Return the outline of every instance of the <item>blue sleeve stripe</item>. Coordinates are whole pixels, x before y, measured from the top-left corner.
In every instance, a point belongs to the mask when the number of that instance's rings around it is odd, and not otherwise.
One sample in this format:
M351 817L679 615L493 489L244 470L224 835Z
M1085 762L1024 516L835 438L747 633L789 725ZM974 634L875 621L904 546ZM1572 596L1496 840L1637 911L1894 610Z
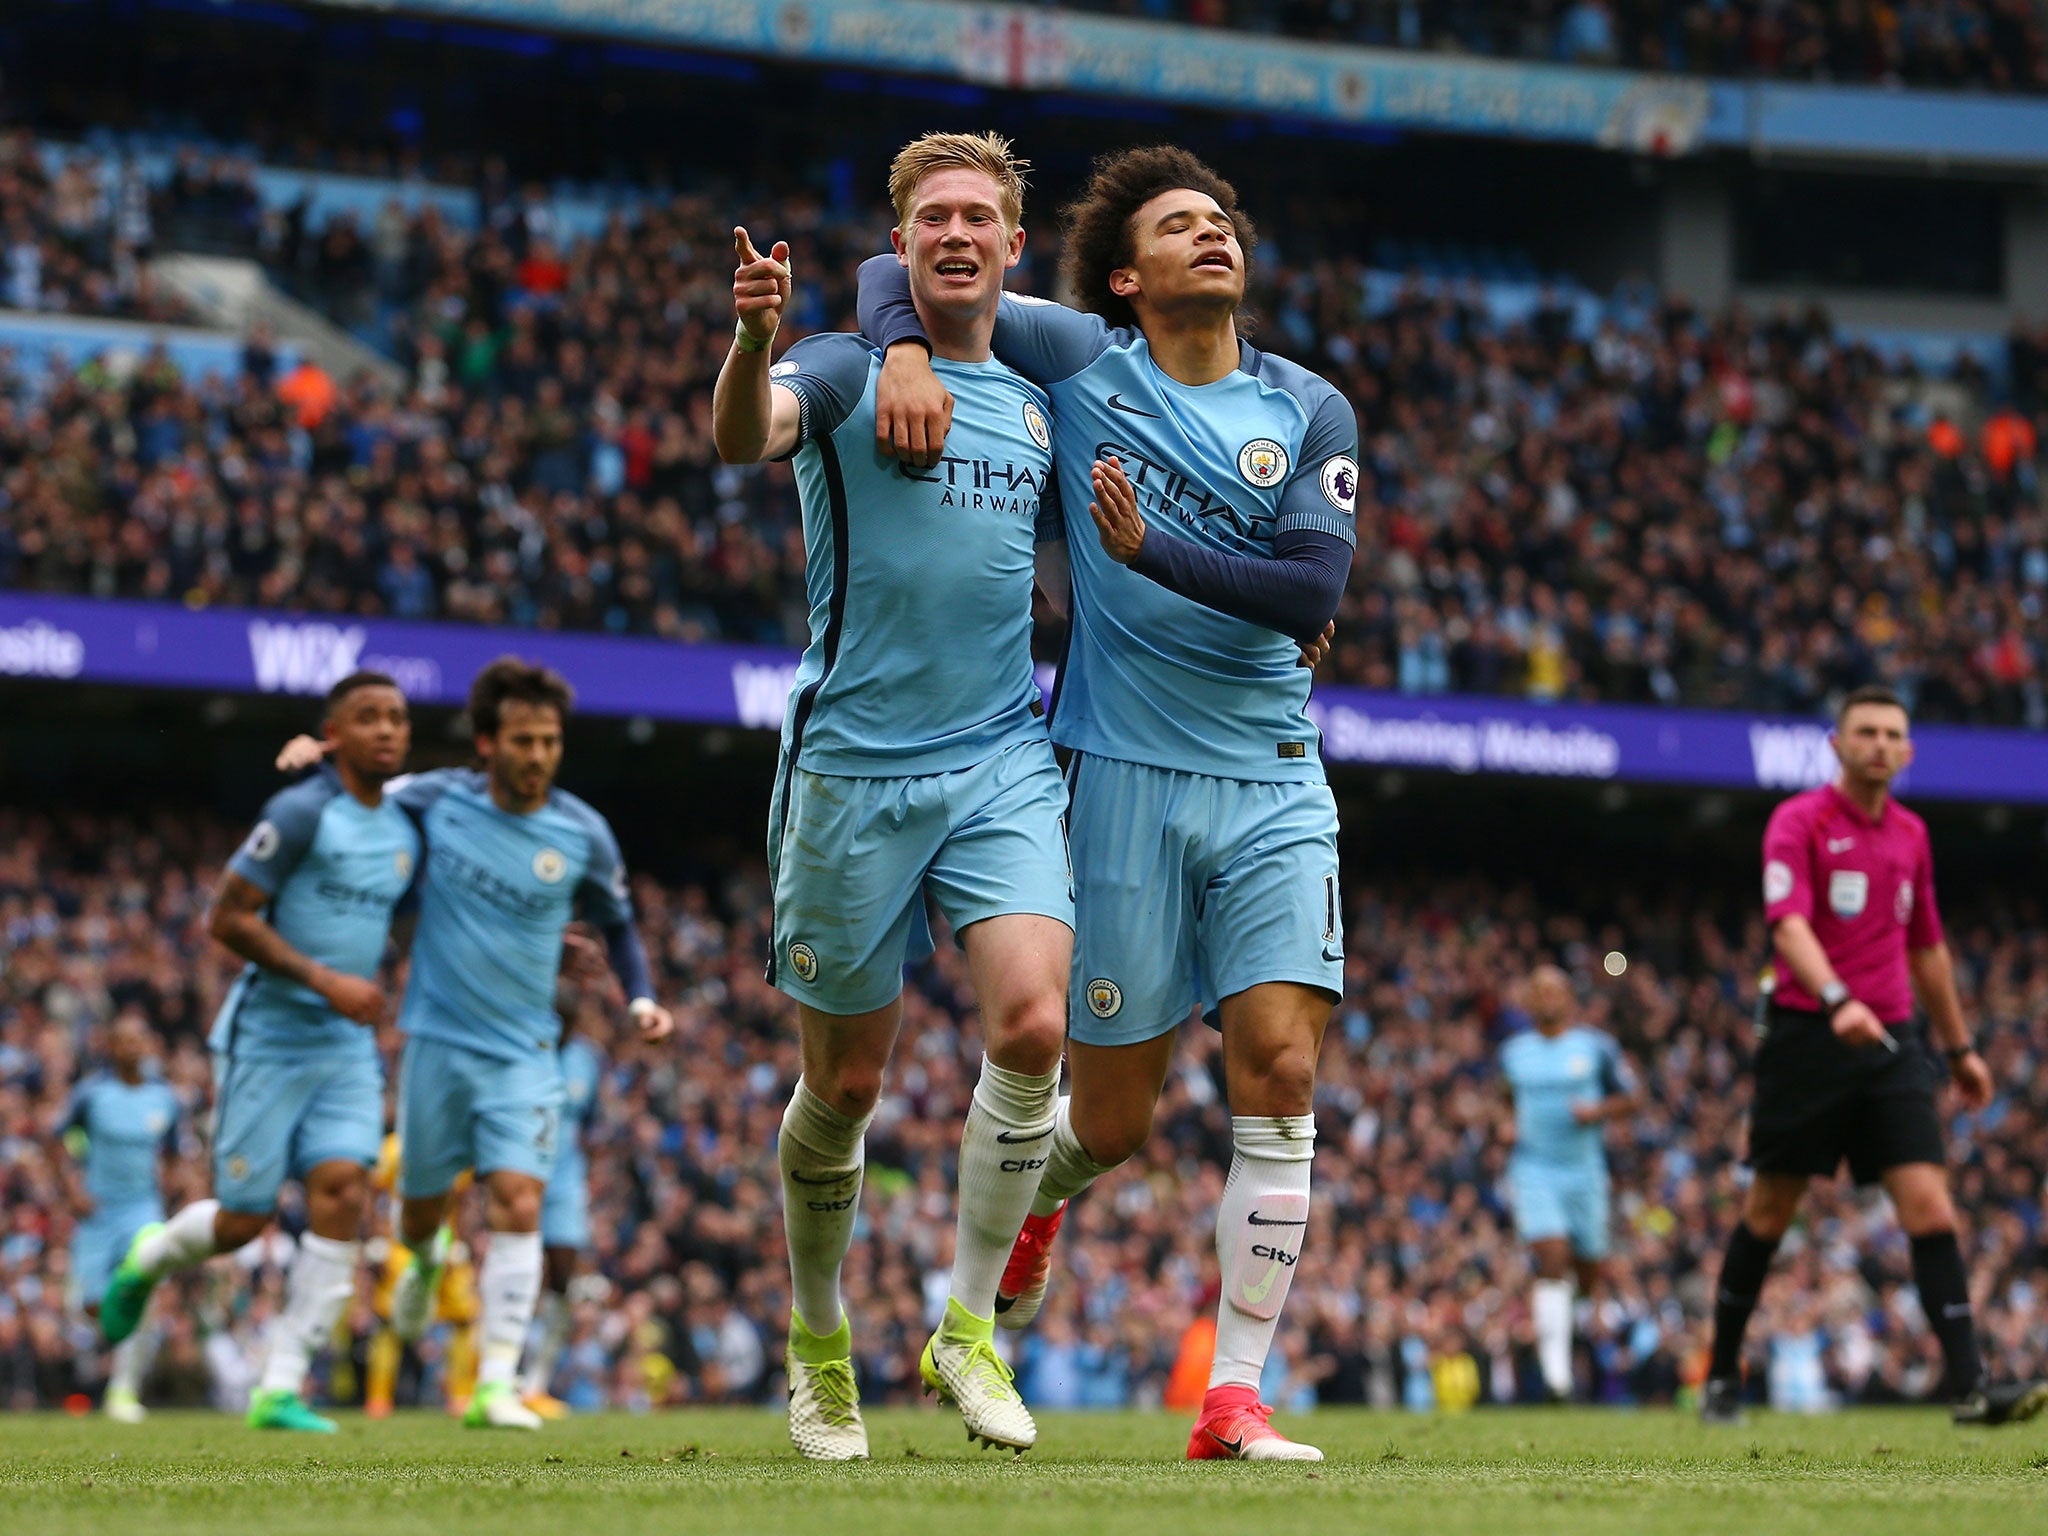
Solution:
M1306 531L1324 533L1340 539L1353 548L1357 545L1356 528L1338 513L1311 509L1281 512L1276 520L1275 532Z

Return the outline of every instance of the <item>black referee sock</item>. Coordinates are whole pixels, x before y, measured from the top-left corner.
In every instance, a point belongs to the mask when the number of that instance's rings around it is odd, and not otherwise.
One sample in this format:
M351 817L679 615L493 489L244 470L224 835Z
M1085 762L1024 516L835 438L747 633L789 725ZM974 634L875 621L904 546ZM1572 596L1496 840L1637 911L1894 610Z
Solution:
M1719 1380L1738 1377L1744 1336L1780 1240L1759 1238L1744 1222L1738 1219L1725 1254L1715 1304L1710 1376Z
M1944 1396L1953 1401L1975 1389L1982 1373L1967 1274L1955 1233L1941 1232L1910 1238L1911 1265L1922 1308L1942 1347L1945 1359Z

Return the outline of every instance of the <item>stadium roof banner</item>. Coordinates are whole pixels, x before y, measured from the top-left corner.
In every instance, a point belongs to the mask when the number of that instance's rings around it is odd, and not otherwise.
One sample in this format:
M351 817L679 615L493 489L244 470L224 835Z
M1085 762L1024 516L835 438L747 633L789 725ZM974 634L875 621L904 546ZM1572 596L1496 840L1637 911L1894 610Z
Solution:
M1684 154L1697 147L1712 104L1707 83L1676 76L1459 58L1280 39L1014 5L965 3L961 0L333 0L359 8L450 16L809 62L948 77L1015 89L1050 90L1363 125L1569 141L1643 153Z
M316 697L349 671L365 666L391 674L417 704L460 706L475 672L510 651L559 669L578 690L580 708L589 713L758 729L780 728L797 656L786 649L455 625L328 617L0 592L0 677ZM1335 686L1318 689L1309 709L1322 729L1327 762L1458 773L1775 790L1804 788L1833 774L1827 726L1818 721L1658 707L1542 704L1482 697L1416 697ZM1902 790L1929 799L2048 804L2048 733L1928 725L1917 729L1918 759Z

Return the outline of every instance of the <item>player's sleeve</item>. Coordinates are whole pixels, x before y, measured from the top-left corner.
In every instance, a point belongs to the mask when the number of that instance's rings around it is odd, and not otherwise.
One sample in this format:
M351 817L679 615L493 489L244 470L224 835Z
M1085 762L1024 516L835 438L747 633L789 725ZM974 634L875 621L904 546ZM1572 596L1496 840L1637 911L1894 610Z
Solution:
M460 769L438 769L419 773L403 775L388 782L384 790L414 822L417 828L426 813L455 782ZM421 834L424 852L424 831Z
M1944 929L1939 913L1930 843L1923 828L1920 837L1920 858L1914 881L1914 902L1907 926L1908 949L1932 949L1943 941Z
M1301 444L1299 459L1279 498L1276 532L1311 531L1327 535L1356 548L1356 510L1358 434L1355 412L1345 398L1325 381L1315 379L1308 425Z
M875 350L862 337L848 333L824 333L799 340L770 370L772 385L790 391L799 405L798 448L837 429L856 408L866 387Z
M323 809L332 795L318 779L279 792L266 803L261 818L228 862L228 870L269 895L274 895L311 848Z
M1766 924L1774 924L1788 916L1797 915L1810 920L1813 914L1813 878L1810 836L1801 800L1783 802L1773 813L1767 825L1763 843L1763 890Z
M1035 520L1034 537L1037 544L1062 543L1067 537L1064 515L1064 504L1056 462L1047 469L1044 488L1041 492Z
M1297 527L1277 536L1272 557L1235 555L1157 530L1148 531L1131 566L1136 572L1185 597L1233 617L1274 630L1304 644L1316 637L1337 612L1351 567L1352 546L1326 533Z
M578 896L581 910L604 934L610 963L630 1001L655 996L649 963L634 923L626 867L610 825L593 812L590 827L591 846Z
M1601 1089L1603 1096L1632 1095L1636 1092L1635 1076L1618 1042L1611 1037L1604 1037L1601 1058Z
M1116 336L1101 319L1042 299L1005 292L999 304L992 344L996 358L1042 387L1074 376L1114 343ZM892 253L869 258L859 269L857 291L861 332L883 351L900 341L915 341L929 347L929 340L916 314L907 270Z

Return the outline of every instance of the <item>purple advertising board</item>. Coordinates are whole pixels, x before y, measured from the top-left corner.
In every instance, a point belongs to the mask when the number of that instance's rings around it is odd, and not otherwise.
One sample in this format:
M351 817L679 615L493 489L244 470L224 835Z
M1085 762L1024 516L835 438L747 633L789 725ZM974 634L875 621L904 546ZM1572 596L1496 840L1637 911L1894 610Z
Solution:
M785 649L260 612L0 592L0 676L314 697L359 666L388 671L419 704L459 705L476 670L508 651L546 663L569 677L586 712L758 729L779 728L797 657ZM1420 697L1325 685L1311 703L1330 764L1630 783L1658 782L1733 789L1793 790L1832 774L1827 725L1818 720L1651 707L1540 704L1480 697ZM1917 762L1901 789L1922 798L2048 805L2048 733L1928 725L1916 730Z

